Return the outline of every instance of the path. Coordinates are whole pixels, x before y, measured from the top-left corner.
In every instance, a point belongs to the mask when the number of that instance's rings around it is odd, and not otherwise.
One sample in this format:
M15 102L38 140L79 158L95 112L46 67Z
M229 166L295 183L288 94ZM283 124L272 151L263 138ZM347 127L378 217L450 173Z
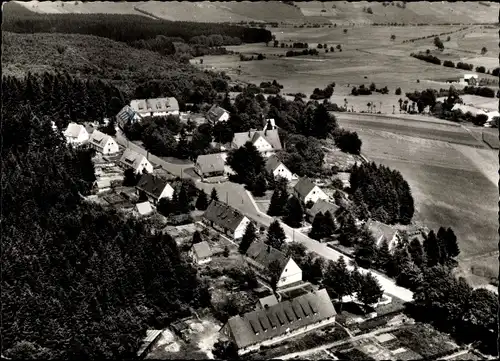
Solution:
M195 184L197 188L203 190L209 195L213 187L217 190L220 200L226 202L232 207L238 210L254 221L267 227L275 220L260 210L250 194L242 185L229 182L214 184L206 184L195 178ZM302 244L309 250L328 260L337 261L342 255L345 259L349 269L353 268L350 264L351 259L337 251L328 247L324 244L310 238L306 235L295 230L284 223L280 222L287 236L291 239ZM385 276L370 270L359 268L360 272L364 273L369 272L377 279L385 293L395 296L406 302L413 300L413 292L401 287L397 286L393 280ZM149 153L149 160L156 163L169 172L180 177L181 171L184 177L194 178L184 171L185 169L192 168L192 165L182 165L169 163ZM127 146L141 154L148 154L146 150L139 146L128 141L119 131L116 136L117 142L122 145Z

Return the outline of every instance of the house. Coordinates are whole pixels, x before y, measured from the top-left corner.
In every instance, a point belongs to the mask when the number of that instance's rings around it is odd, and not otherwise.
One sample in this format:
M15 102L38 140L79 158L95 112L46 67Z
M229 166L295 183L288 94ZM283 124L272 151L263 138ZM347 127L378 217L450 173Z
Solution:
M257 350L262 346L267 346L275 344L287 339L324 326L334 324L336 313L335 309L325 288L313 293L308 293L292 299L281 302L264 309L257 310L236 316L230 318L221 330L221 333L234 341L238 348L238 354L242 355L251 351Z
M172 198L173 196L174 190L167 180L163 178L155 176L151 174L143 174L140 179L136 187L137 194L140 195L142 191L155 206L161 198Z
M310 209L306 210L306 215L309 222L310 223L312 223L316 215L320 212L324 214L328 211L331 215L335 217L336 212L338 211L340 207L335 204L322 199L318 199Z
M134 211L137 216L145 216L150 215L153 211L153 210L149 201L144 201L146 202L137 203L134 208Z
M209 244L205 241L202 242L194 244L190 251L190 255L195 263L200 264L198 265L209 263L211 260L212 253Z
M272 130L267 130L261 131L251 130L247 132L239 133L235 133L233 139L231 143L231 147L235 149L239 148L244 145L248 142L251 142L259 151L263 156L268 157L272 155L277 151L282 149L282 145L280 139L277 128Z
M112 137L108 135L97 130L95 130L92 134L89 141L90 146L100 153L104 155L113 154L119 152L119 146Z
M141 174L145 169L149 173L153 173L153 166L144 155L138 153L130 149L126 149L121 158L119 162L120 165L127 169L129 168L133 169L136 174Z
M294 187L293 192L296 197L306 204L310 202L317 203L318 199L329 200L329 197L315 184L310 179L306 177L301 177L297 183Z
M179 115L179 105L177 100L173 97L166 98L140 99L132 100L130 106L130 107L141 119L149 116L153 117L162 116L175 115Z
M161 337L162 333L162 330L147 330L146 332L146 336L142 341L141 347L137 353L137 356L142 359L157 343Z
M477 108L469 105L466 105L455 103L451 110L453 111L458 110L460 110L463 114L467 114L465 113L469 112L474 116L476 116L481 114L485 114L487 113L482 110Z
M90 136L84 125L74 123L70 123L66 129L63 133L66 139L68 144L80 145L89 140ZM54 130L55 123L53 123L52 127Z
M226 121L229 119L230 115L228 111L224 109L217 105L213 105L209 110L206 115L206 118L213 124L217 124L215 123Z
M491 111L486 113L487 117L488 115L488 119L486 122L485 126L488 127L498 127L498 123L500 118L500 114L499 112L495 110L496 111Z
M250 266L259 275L270 282L270 278L268 272L270 265L275 262L279 263L280 269L279 276L275 287L280 288L302 281L302 271L292 258L288 257L280 251L262 242L253 242L245 254L245 259Z
M119 127L123 128L128 122L134 123L140 121L141 117L128 105L125 105L116 116L116 123Z
M223 176L225 173L225 161L224 157L222 153L212 154L202 155L198 156L195 165L195 172L203 178L218 176Z
M380 246L383 241L386 240L389 246L389 251L392 252L399 242L401 238L399 231L390 226L380 222L376 221L370 219L366 224L368 228L374 237L376 242L376 246Z
M470 86L475 86L478 84L479 78L478 80L478 75L474 74L464 74L464 76L460 79L460 83L469 85Z
M250 223L250 220L240 212L226 204L213 200L209 205L203 216L203 220L208 224L234 239L238 239L242 238L246 230L247 225Z
M266 297L260 298L256 306L257 309L267 309L267 308L275 305L278 304L278 301L275 295L273 294L271 295Z
M286 180L290 182L296 175L292 174L292 172L275 156L277 155L272 155L267 159L265 168L271 175L272 173L275 179L279 177L285 178Z

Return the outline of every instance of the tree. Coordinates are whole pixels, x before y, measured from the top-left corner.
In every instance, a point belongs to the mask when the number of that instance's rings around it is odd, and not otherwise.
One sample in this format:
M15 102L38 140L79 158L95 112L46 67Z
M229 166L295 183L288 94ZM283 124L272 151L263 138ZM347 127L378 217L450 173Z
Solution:
M129 168L124 171L124 175L123 186L130 187L135 187L137 184L139 180L139 177L132 168Z
M254 184L253 183L252 190L253 194L258 197L264 196L267 189L267 181L265 176L264 173L260 173L257 177Z
M397 277L401 272L404 266L411 261L409 254L406 248L395 248L392 258L388 266L387 271L388 276L393 277Z
M446 237L445 235L446 243L446 249L449 257L456 258L460 253L460 251L458 243L457 238L452 229L448 228L446 231Z
M190 211L190 207L191 202L186 187L182 184L178 192L177 196L178 201L176 203L177 208L176 206L178 212L182 214L187 213ZM176 193L175 191L174 194Z
M324 274L323 284L332 295L336 298L341 301L344 296L350 295L354 292L353 287L352 278L347 268L344 257L342 255L336 262L330 261L326 267Z
M265 167L265 160L261 154L251 142L247 142L245 145L234 151L230 152L227 158L227 163L236 174L238 180L248 186L253 185L258 175L264 171Z
M389 245L386 239L384 239L381 244L377 250L376 254L376 258L375 262L378 268L384 271L386 271L388 268L392 258L391 254L389 250Z
M192 238L192 243L193 245L199 243L203 242L203 239L200 232L199 231L195 231Z
M396 38L396 37L393 33L390 38L391 40L395 40Z
M324 224L325 236L327 237L331 236L334 232L336 228L333 216L330 211L326 211L324 215Z
M189 159L192 155L192 150L184 132L181 132L180 138L177 144L176 151L176 156L181 159Z
M279 251L282 247L286 239L286 237L285 233L278 220L274 220L271 224L268 229L267 236L267 241L266 243L272 247L278 249Z
M401 286L409 289L415 292L419 286L420 287L423 281L423 275L419 267L412 262L407 262L401 266L401 271L396 278L397 284Z
M362 230L360 240L356 247L355 253L355 257L356 263L365 268L370 268L375 258L376 254L376 247L374 238L367 229Z
M283 271L281 263L277 260L273 260L269 265L267 271L270 282L271 287L272 287L274 291L277 287L277 285L280 276Z
M196 209L203 211L207 209L208 205L208 197L204 190L200 190L199 193L197 200L195 205Z
M486 54L488 50L487 49L486 47L482 47L481 52L482 55Z
M239 359L238 348L236 344L232 341L223 340L219 340L213 345L212 353L216 359L225 360L235 360Z
M241 254L245 254L250 246L256 239L257 237L255 225L251 222L250 222L246 228L245 232L242 238L241 242L239 246L239 251Z
M434 40L434 44L439 50L443 50L444 49L444 45L442 41L441 41L439 37L435 37Z
M285 214L286 206L288 202L289 194L287 190L287 185L286 180L279 179L277 183L271 199L267 214L271 216L281 216Z
M284 219L283 219L285 223L291 227L296 228L301 227L304 216L304 211L302 205L300 201L296 196L291 196L288 201L286 207Z
M419 267L423 265L425 261L425 257L421 242L416 238L414 238L410 243L408 249L411 256L412 261Z
M400 87L398 87L397 89L396 87L395 94L396 95L401 95L402 91ZM402 100L400 99L401 100L400 105L401 105Z
M325 237L324 224L324 216L322 212L318 212L315 216L313 221L311 230L308 236L316 240L320 240Z
M214 186L211 192L210 199L213 200L218 201L219 199L217 191Z
M377 279L369 272L365 273L362 278L361 286L358 290L357 296L358 300L366 306L378 302L383 295L383 291Z
M426 256L427 262L427 267L432 267L438 264L440 259L440 250L438 240L433 230L431 230L425 239L423 244Z
M375 83L372 82L370 85L369 89L372 91L375 91L376 90L376 86Z

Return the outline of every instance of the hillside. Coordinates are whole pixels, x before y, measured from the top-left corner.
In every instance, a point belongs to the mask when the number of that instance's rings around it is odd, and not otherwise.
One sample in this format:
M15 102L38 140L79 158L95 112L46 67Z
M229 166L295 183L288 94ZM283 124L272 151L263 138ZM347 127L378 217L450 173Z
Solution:
M141 10L163 19L179 21L224 22L280 22L293 24L314 23L361 24L386 23L400 23L409 24L421 23L425 18L425 23L432 24L458 23L462 24L477 23L493 23L497 21L498 5L494 2L409 2L405 4L401 1L389 3L362 1L364 2L297 2L292 6L279 1L273 1L263 2L257 6L250 2L160 2L156 1L131 3L93 2L44 2L32 1L21 4L31 10L42 13L98 13L143 14ZM362 9L372 9L373 15Z

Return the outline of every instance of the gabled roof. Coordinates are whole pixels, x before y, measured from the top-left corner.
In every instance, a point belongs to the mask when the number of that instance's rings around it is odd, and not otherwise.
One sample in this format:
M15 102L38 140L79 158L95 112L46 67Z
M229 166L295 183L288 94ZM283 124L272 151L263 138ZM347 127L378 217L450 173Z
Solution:
M135 112L145 114L143 113L158 112L166 112L179 111L179 107L178 102L176 98L170 97L164 98L139 99L132 100L130 106Z
M262 308L264 308L267 306L269 307L278 304L278 301L275 295L274 294L263 298L261 298L259 299L259 303Z
M288 168L280 161L276 155L272 155L267 159L265 169L269 172L271 173L279 167L281 163L288 171Z
M83 125L74 123L69 123L68 127L67 128L64 132L64 135L67 137L74 138L78 138L78 137L83 130L83 132L87 132L87 131ZM55 125L54 123L53 127Z
M245 216L237 210L225 204L218 201L213 200L209 205L207 209L204 214L205 218L210 221L213 222L223 228L234 232L243 220Z
M335 204L326 201L322 199L319 199L307 212L310 216L314 218L320 211L324 214L328 211L330 212L332 216L335 216L335 213L340 207Z
M281 302L266 309L262 309L247 313L242 316L235 316L229 319L227 325L235 342L240 349L284 334L327 319L335 316L336 312L328 294L326 290L322 289L314 293L308 293L287 301Z
M377 244L381 243L385 238L388 242L392 240L395 235L399 233L397 230L390 226L385 224L378 221L372 220L371 219L366 223L370 231L371 231L377 242Z
M294 185L294 190L303 198L304 198L313 190L316 185L307 177L302 177L302 179L301 177L295 186Z
M282 146L277 129L261 131L251 131L239 133L235 133L233 139L232 143L238 148L242 146L249 141L253 143L258 139L258 136L262 136L273 148L275 150L281 150Z
M138 189L157 198L160 196L164 189L168 186L168 182L166 179L149 174L143 174L140 179L136 187Z
M278 250L262 242L253 242L246 252L246 256L262 266L267 269L274 261L277 261L280 265L282 269L285 267L289 259L285 254Z
M208 117L210 121L214 122L219 120L221 116L225 113L228 113L228 111L217 105L213 105L209 110L207 113L207 119Z
M197 243L193 245L193 250L196 255L198 259L208 258L212 255L211 250L209 245L206 241L202 241L204 242Z
M117 119L120 124L125 124L129 121L132 121L136 115L136 113L129 105L125 105L116 116Z
M141 215L147 215L153 212L153 210L149 201L145 201L147 202L137 203L136 206L136 211Z
M134 151L130 149L126 149L122 156L120 160L120 163L125 164L125 165L133 168L134 169L138 169L143 160L147 160L145 156Z
M222 153L218 153L214 154L201 155L197 157L196 164L199 166L202 173L217 172L224 171L225 163Z
M89 142L100 148L102 148L107 144L109 140L114 141L111 136L108 135L98 130L95 130L92 134L90 139Z

